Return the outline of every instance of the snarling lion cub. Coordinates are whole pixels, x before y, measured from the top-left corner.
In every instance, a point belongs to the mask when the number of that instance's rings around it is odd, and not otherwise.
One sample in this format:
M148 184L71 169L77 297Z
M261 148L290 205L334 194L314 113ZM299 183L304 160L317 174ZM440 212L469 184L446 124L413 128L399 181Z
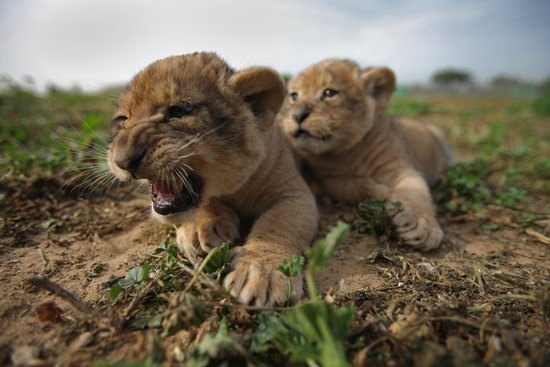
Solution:
M282 261L302 252L310 243L317 228L318 217L314 197L296 169L290 147L274 120L285 98L285 90L280 75L267 67L253 67L236 72L212 52L170 57L154 62L136 75L121 100L113 122L112 139L108 154L108 164L118 178L125 181L133 179L149 179L153 215L160 220L178 225L177 242L188 258L195 263L214 246L244 238L244 245L234 248L230 272L224 280L224 286L242 303L269 306L285 302L289 295L295 300L302 297L302 278L295 279L289 292L287 278L276 268Z
M323 188L334 198L343 202L356 203L366 198L382 199L387 198L389 202L400 202L403 210L394 213L393 220L399 235L405 243L422 250L433 249L439 245L443 237L443 233L436 219L429 188L452 162L452 153L441 131L433 126L419 123L410 119L393 117L388 114L387 107L391 95L395 88L395 75L390 69L382 67L361 69L356 63L346 60L326 60L310 67L288 83L290 102L287 114L282 123L285 132L297 154L303 159Z

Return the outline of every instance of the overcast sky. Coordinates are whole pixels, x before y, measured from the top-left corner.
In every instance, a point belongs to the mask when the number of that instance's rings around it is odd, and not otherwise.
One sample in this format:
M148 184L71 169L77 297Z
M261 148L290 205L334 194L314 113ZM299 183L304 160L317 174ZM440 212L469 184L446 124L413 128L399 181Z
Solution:
M472 72L478 81L483 82L498 74L505 73L533 81L539 81L550 75L550 0L392 0L382 1L360 0L200 0L196 1L178 0L0 0L0 74L7 74L19 81L23 75L31 75L41 87L48 81L64 86L77 84L86 89L94 89L103 85L127 81L136 72L154 60L171 55L199 51L215 51L237 68L258 64L269 65L282 72L294 74L311 64L327 57L344 57L353 59L364 65L387 65L394 69L401 83L426 82L435 70L446 67L458 67Z

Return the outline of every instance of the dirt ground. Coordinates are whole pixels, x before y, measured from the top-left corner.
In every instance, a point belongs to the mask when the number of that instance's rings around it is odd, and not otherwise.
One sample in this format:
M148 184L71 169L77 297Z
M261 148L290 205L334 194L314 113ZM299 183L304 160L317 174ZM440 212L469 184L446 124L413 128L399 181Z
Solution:
M317 197L321 213L320 238L339 220L352 224L352 230L333 255L327 267L316 277L317 285L326 303L355 308L353 321L344 341L347 361L356 366L550 366L550 210L548 196L548 141L550 120L533 116L527 102L514 100L442 98L429 97L428 102L407 99L400 104L402 114L423 113L422 119L442 126L463 159L480 154L492 156L498 171L506 173L508 165L521 168L522 182L532 187L520 203L502 205L484 202L480 209L457 212L440 205L438 218L447 236L438 250L424 254L396 244L386 238L362 234L366 224L357 218L358 207L343 206L322 196ZM62 187L66 178L45 173L29 175L7 173L0 178L0 365L126 366L191 365L246 365L250 366L295 365L283 351L250 352L263 310L234 304L217 284L202 278L192 289L192 301L181 290L192 278L184 271L177 273L175 286L166 278L157 248L167 235L167 230L149 218L149 197L131 187L123 187L104 194L86 194ZM215 334L226 319L231 339L230 352L212 357L202 364L194 363L190 352L210 333ZM110 297L111 288L133 268L147 263L152 264L150 280L128 290L113 304ZM280 316L284 309L266 310ZM500 182L504 176L486 178ZM502 134L501 125L510 129Z
M76 197L61 190L56 179L41 179L30 181L2 181L2 194L9 196L12 207L2 209L2 228L0 300L1 360L3 364L11 360L22 365L50 365L56 361L66 365L88 364L94 360L141 359L147 349L151 331L116 328L114 319L124 317L128 304L112 306L109 297L109 287L132 267L151 255L165 235L164 229L149 218L147 196L120 191L101 197ZM550 278L550 244L514 227L510 212L499 207L490 208L493 223L501 224L497 229L483 230L483 221L470 216L455 217L443 216L441 221L446 234L445 243L438 251L421 253L398 247L393 253L372 258L375 251L382 248L373 236L350 235L336 252L328 266L317 278L320 291L339 302L357 304L366 321L374 306L395 322L391 325L423 310L423 314L450 320L445 328L477 328L471 338L482 338L481 333L493 333L495 346L484 346L484 354L471 359L480 360L509 347L513 353L507 355L504 365L541 365L549 359L550 329L547 321L548 293L527 296L535 291L547 292ZM33 277L45 277L67 290L84 303L101 312L103 316L78 310L65 299L36 288L28 280ZM322 212L321 234L339 219L353 223L353 208L332 203L323 196L320 200ZM40 316L40 305L53 304L54 315ZM446 344L456 342L461 349L476 340L450 338ZM171 356L178 344L177 337L164 342ZM513 341L501 341L502 329L510 333ZM450 273L457 278L457 283L443 284ZM465 312L468 317L455 322L452 318ZM374 327L367 322L356 327L367 330ZM434 279L420 279L419 275L431 274ZM102 264L101 269L92 274L95 264ZM548 228L550 217L540 221ZM111 325L103 319L105 314L111 318ZM417 273L408 272L406 267L418 269ZM449 317L449 309L457 315Z

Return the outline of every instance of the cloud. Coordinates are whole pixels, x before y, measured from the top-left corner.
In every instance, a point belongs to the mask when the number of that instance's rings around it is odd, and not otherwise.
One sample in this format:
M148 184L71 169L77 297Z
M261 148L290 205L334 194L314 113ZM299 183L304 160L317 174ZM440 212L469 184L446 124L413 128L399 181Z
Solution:
M8 73L16 77L26 74L36 77L41 85L49 80L65 86L76 82L89 89L111 82L127 81L136 71L158 58L200 50L216 51L237 68L255 64L270 65L283 72L295 73L325 57L348 57L366 65L388 65L395 69L401 82L425 81L435 69L447 66L465 67L486 78L492 73L502 71L533 78L541 78L547 73L550 50L540 42L549 38L547 4L533 0L472 1L398 0L391 3L365 0L328 1L314 0L235 0L231 1L215 0L190 1L160 0L153 2L130 0L79 0L21 0L0 6L0 73Z

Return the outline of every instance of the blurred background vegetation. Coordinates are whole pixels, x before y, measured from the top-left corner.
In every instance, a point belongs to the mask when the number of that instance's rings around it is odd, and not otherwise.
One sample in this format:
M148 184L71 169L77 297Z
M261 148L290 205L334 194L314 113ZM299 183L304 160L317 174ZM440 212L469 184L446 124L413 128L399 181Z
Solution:
M484 160L485 166L480 169L478 161L475 169L478 175L483 171L483 175L496 186L521 181L532 190L549 193L550 171L549 123L550 109L550 78L538 84L523 81L512 76L497 75L486 85L476 84L474 76L467 71L456 69L444 69L434 72L430 84L398 87L390 108L393 114L411 116L441 126L447 133L461 160L470 160L476 157ZM91 158L86 153L92 145L97 159L101 159L101 152L107 146L109 122L118 98L126 86L109 87L97 92L84 92L79 88L63 89L50 84L43 93L37 92L31 78L18 82L3 76L0 80L0 169L3 175L62 175L68 168L73 169L82 161Z

